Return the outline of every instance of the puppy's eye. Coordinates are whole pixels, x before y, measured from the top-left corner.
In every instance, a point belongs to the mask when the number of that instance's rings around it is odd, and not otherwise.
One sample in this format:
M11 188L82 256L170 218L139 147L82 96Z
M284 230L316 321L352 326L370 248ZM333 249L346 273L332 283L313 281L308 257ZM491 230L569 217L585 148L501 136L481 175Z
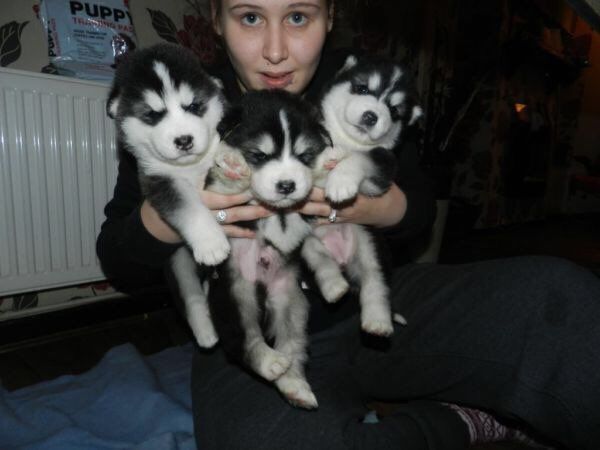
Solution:
M152 122L156 122L158 121L165 115L165 111L156 111L152 109L148 109L143 115L146 120Z
M405 106L401 104L394 107L392 106L389 107L390 111L390 116L392 120L396 122L397 121L401 119L406 113L406 108Z
M367 85L363 84L353 84L352 87L352 93L355 94L361 95L365 95L369 94L369 89Z
M183 107L184 110L190 113L194 114L198 114L202 109L202 105L200 102L194 101L188 105Z
M267 158L267 154L266 154L260 150L255 148L252 148L247 150L248 158L254 162L259 162L263 161Z
M315 154L314 149L310 148L309 148L304 151L304 152L299 155L298 154L298 159L302 162L307 165L311 165L313 162L315 158Z

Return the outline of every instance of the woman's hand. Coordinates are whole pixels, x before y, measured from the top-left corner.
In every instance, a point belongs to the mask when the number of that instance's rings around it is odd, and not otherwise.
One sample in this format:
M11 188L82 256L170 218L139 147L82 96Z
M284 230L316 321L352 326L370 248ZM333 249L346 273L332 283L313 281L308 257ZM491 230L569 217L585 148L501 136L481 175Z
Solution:
M271 215L272 213L262 206L246 205L251 198L251 194L224 195L206 191L200 191L200 198L204 205L216 216L217 212L221 210L225 211L226 215L226 219L222 225L227 236L232 237L254 238L255 234L253 230L234 225L235 222L253 220ZM178 243L182 241L181 236L163 220L147 200L142 203L141 214L142 221L145 227L153 236L162 241L168 243Z
M227 236L232 237L251 238L255 237L255 231L232 224L241 221L249 221L265 217L272 215L272 212L262 206L254 205L246 205L253 197L248 193L232 195L225 195L207 191L201 191L200 194L202 201L213 213L216 217L217 212L223 210L226 214L226 218L223 223L223 227Z
M345 222L367 225L372 225L376 227L386 227L395 225L401 221L405 214L407 205L405 195L396 184L392 184L392 186L384 195L377 197L369 197L359 194L353 202L347 206L337 209L336 219L336 223ZM326 224L330 223L328 218L333 209L325 197L324 190L317 188L313 188L309 200L299 211L301 214L313 215L323 217L318 220L317 224Z

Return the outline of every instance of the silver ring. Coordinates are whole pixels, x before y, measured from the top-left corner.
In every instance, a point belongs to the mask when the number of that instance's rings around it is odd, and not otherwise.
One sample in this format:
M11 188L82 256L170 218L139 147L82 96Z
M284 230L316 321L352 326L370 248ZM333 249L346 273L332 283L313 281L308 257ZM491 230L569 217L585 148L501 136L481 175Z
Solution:
M216 214L216 219L220 224L224 224L227 219L227 212L224 210L219 210Z
M336 209L332 209L328 217L329 222L331 223L335 223L337 219L337 211Z

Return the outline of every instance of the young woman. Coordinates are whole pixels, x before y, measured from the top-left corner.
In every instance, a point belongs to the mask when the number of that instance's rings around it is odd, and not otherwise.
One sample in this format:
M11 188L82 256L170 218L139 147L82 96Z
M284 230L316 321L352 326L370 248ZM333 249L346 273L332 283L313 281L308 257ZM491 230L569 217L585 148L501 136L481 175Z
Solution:
M590 273L564 260L540 257L523 257L453 266L404 264L393 269L391 280L393 307L407 318L409 326L397 328L387 349L376 349L361 342L357 316L358 302L346 301L332 308L311 292L310 357L306 374L319 400L319 409L310 413L287 405L274 388L228 362L220 349L196 354L193 364L193 408L198 448L205 449L461 449L478 440L506 437L507 429L480 410L492 411L496 417L513 420L549 440L572 449L600 448L600 351L600 329L595 319L600 316L600 281ZM227 96L233 101L246 90L277 88L312 96L341 65L343 53L321 55L333 18L334 0L215 0L212 5L214 26L229 56L229 65L214 71L223 81ZM98 240L98 254L109 277L125 290L154 283L166 260L180 246L180 238L141 196L134 162L123 157L113 199L104 210L107 217ZM408 144L402 149L396 185L382 198L359 197L354 204L337 212L337 220L372 225L381 239L398 249L430 226L434 216L434 202L428 182L418 169L416 146ZM225 231L229 236L252 237L252 233L235 222L254 219L269 213L260 207L246 205L248 197L201 192L202 201L214 212L226 211ZM402 403L390 414L371 424L363 423L367 403L374 400ZM317 189L301 211L326 218L332 209Z

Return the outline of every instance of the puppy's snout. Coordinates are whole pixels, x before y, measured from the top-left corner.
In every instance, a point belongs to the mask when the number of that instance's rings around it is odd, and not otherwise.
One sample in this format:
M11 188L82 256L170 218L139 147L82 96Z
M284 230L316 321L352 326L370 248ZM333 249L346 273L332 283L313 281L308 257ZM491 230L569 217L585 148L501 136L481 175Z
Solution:
M276 188L277 192L286 195L290 194L294 192L296 188L296 185L294 181L290 180L283 180L276 183Z
M361 123L366 126L371 127L375 125L376 124L378 120L378 116L372 111L367 111L362 114L361 121Z
M189 150L192 147L193 143L193 136L189 135L183 135L174 139L174 143L176 147L180 150L185 151Z

